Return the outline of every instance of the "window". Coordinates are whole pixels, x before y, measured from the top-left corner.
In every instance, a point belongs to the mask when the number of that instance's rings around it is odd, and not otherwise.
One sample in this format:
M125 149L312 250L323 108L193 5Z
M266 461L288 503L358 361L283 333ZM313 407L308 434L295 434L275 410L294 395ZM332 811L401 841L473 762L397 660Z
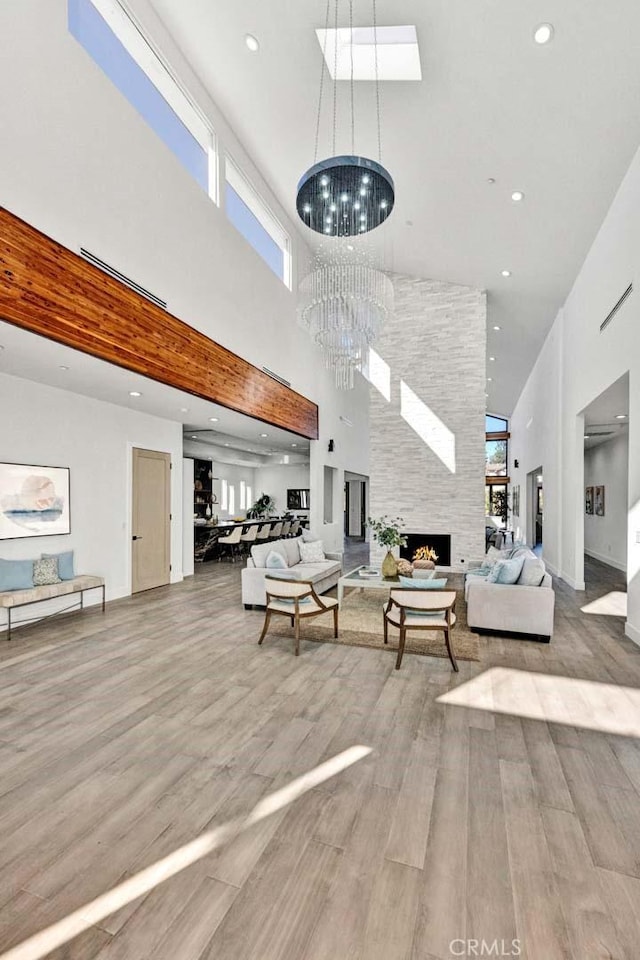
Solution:
M231 517L235 514L235 486L230 484L229 489L229 503L228 512Z
M508 446L510 435L508 431L508 421L504 418L487 415L485 422L485 475L486 479L485 494L485 512L487 517L491 517L494 521L507 525L509 512L508 493Z
M288 236L271 212L231 159L225 156L225 174L226 180L225 201L227 217L271 269L290 290L292 285L290 241Z
M226 479L222 479L221 484L221 510L226 511L228 506L228 483Z
M240 483L240 499L239 506L240 510L245 510L247 506L246 499L246 483L242 480Z
M253 506L252 494L252 490L251 486L246 486L246 508L249 509Z
M169 68L118 0L68 0L68 23L69 31L205 191L217 203L217 173L215 137L206 119L174 76Z

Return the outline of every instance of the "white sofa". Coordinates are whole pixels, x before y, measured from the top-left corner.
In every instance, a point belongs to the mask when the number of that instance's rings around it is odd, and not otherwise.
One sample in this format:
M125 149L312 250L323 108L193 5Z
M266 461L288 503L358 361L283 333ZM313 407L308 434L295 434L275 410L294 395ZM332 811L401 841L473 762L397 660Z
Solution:
M254 605L266 606L265 576L270 572L265 566L267 557L272 550L283 556L292 575L312 582L317 593L323 593L336 585L342 573L342 555L338 553L325 553L326 560L313 563L301 563L299 544L303 538L290 538L252 546L246 567L242 571L242 601L246 609L251 609Z
M470 572L465 579L465 597L467 604L467 621L471 630L524 634L544 642L549 642L554 633L554 619L555 597L551 577L546 571L539 586L527 586L520 583L509 585L489 582L483 577ZM535 559L535 554L526 548L520 548L518 552L526 558Z

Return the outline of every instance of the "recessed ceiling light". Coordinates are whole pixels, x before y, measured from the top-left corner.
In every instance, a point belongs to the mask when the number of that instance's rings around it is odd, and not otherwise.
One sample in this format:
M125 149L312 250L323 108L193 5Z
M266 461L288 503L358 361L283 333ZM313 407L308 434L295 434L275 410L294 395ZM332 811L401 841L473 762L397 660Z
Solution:
M554 26L550 23L542 23L537 26L534 32L534 39L537 44L543 45L548 43L553 39L554 33Z
M494 331L500 331L501 329L502 328L498 325L494 325L493 328Z
M251 34L245 34L245 43L248 49L252 52L259 52L260 44L257 38Z
M627 415L625 414L620 414L615 416L615 419L622 420L627 418Z
M487 380L487 382L492 382L492 379L494 378L488 377Z
M267 438L268 436L268 434L266 433L261 433L260 436L262 438Z
M495 357L494 356L490 356L489 359L492 363L493 362L495 361Z
M68 371L69 369L69 367L65 365L59 365L59 369L63 371Z
M209 422L219 422L219 418L215 417L211 417L210 419L209 417Z
M140 392L136 391L130 391L129 394L129 396L136 398L141 397L142 395Z
M506 278L510 277L511 275L511 271L506 269L501 271L501 275Z
M198 436L197 435L193 435L192 434L191 439L197 440L198 438Z
M496 179L492 177L488 177L490 178L487 178L487 182L489 185L493 185L496 183Z
M180 408L180 412L184 413L188 412L189 408Z
M585 440L587 440L591 438L590 435L585 434L584 437Z
M229 443L225 443L224 445L225 447L229 447L230 445Z
M515 202L521 202L524 198L525 194L521 191L514 191L511 196L512 201Z

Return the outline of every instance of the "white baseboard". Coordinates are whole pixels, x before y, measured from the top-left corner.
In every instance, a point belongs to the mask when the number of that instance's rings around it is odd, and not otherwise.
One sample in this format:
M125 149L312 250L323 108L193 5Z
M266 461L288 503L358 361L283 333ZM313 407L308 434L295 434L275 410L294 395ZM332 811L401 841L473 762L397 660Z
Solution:
M626 573L627 567L625 562L618 561L611 557L600 554L594 551L585 549L585 554L590 557L600 562Z
M560 578L572 588L576 591L584 592L586 588L584 580L578 581L571 577L567 574L561 572Z
M548 562L546 560L543 555L542 559L545 564L545 567L548 573L556 577L561 577L560 571L554 566Z
M637 645L640 646L640 630L639 630L627 621L625 624L625 635L630 639Z

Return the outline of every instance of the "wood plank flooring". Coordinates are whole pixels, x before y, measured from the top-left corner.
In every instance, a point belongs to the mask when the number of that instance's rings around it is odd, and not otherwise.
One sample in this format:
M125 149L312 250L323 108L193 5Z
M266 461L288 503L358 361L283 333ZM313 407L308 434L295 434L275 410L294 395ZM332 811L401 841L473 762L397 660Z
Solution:
M579 608L612 590L625 589L620 573L588 560L586 596L557 585L557 634L549 646L497 637L482 638L481 662L461 661L457 676L446 660L405 655L401 671L394 671L395 657L380 651L306 642L295 659L291 643L269 637L257 648L263 614L240 605L240 564L204 564L190 581L109 604L105 616L94 610L16 631L14 641L0 645L0 953L220 824L247 813L256 803L300 774L356 743L372 747L370 756L323 784L50 954L56 960L445 960L479 955L483 940L500 956L518 955L533 960L638 960L640 931L640 740L611 732L611 717L631 708L625 688L640 689L640 650L624 637L621 618L586 615ZM498 666L520 682L506 713L473 707L473 680ZM576 680L560 698L544 686L543 720L526 715L538 675ZM462 706L439 699L453 690L470 694Z

